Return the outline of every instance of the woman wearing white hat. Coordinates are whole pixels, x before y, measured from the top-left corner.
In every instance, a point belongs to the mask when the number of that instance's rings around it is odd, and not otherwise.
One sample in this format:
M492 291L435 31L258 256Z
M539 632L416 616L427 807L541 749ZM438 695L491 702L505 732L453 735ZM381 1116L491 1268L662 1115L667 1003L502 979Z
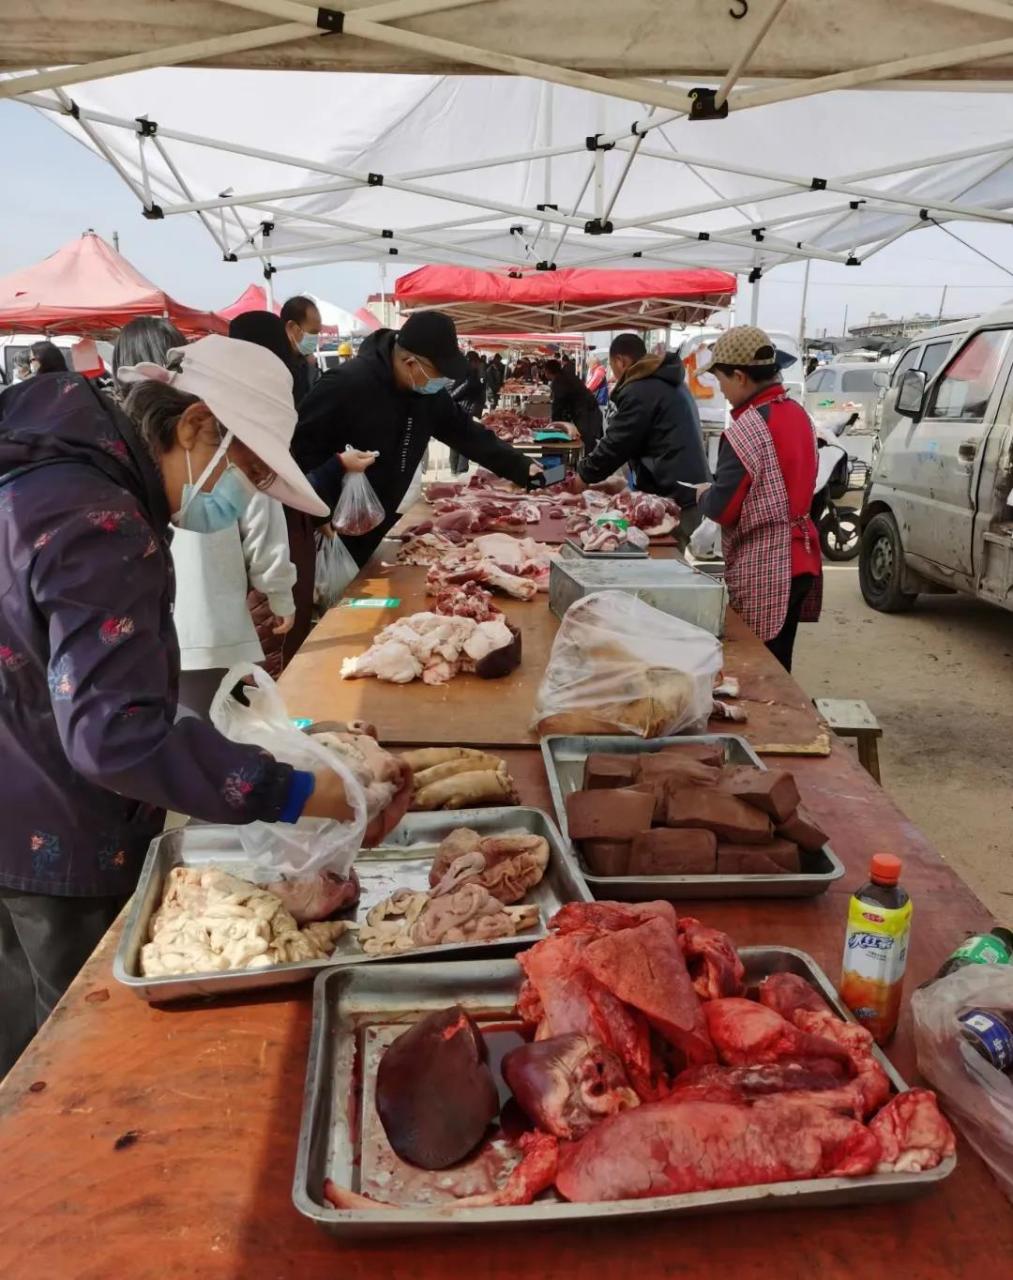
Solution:
M328 514L288 452L295 419L289 373L272 353L248 343L211 335L183 349L178 372L141 364L119 380L136 379L122 412L80 376L66 371L9 388L0 398L0 804L5 826L0 848L0 989L4 989L4 1015L0 1022L0 1076L72 978L136 884L144 852L170 809L213 822L296 821L301 815L352 820L353 807L336 773L296 771L255 747L234 743L196 716L176 721L179 656L174 630L169 525L205 534L235 522L258 489L313 515ZM365 835L380 840L407 808L404 777L396 799Z

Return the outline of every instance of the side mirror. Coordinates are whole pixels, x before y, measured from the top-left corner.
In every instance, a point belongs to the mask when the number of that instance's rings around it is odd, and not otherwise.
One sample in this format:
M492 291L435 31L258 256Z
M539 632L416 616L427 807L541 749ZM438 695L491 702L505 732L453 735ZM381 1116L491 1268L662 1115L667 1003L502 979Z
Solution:
M917 419L921 415L927 381L926 373L921 370L908 370L900 381L896 403L896 412L913 419Z
M885 389L889 384L889 373L883 370L876 370L873 374L873 382L875 387L879 389Z

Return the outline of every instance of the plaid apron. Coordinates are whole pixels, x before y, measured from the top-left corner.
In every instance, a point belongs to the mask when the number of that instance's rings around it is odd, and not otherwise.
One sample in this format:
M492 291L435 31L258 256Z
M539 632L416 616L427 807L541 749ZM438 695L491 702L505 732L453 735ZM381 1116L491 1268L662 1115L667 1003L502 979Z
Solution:
M795 519L791 517L786 489L763 409L788 398L784 395L758 408L750 407L726 427L725 436L752 480L738 522L733 528L723 530L723 546L730 603L763 642L774 638L784 625L790 596L792 532L796 527L802 530L809 551L814 530L808 513ZM822 601L822 576L818 576L802 607L801 621L818 621ZM817 447L813 430L813 451Z

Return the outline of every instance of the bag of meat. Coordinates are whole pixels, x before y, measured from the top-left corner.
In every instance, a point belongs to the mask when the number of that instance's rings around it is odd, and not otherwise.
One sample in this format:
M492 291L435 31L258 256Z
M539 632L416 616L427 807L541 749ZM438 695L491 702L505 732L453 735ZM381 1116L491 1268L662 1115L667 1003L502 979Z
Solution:
M348 585L358 573L358 566L340 537L318 534L314 584L314 601L324 612L339 604Z
M338 533L350 536L359 536L369 532L381 524L385 517L385 512L365 472L347 472L343 478L341 492L330 523ZM346 446L350 451L353 446Z
M366 735L334 733L319 737L304 733L293 724L274 681L263 669L247 663L234 666L227 674L210 707L210 718L217 729L230 739L262 748L297 769L315 771L327 766L340 776L355 817L349 822L305 817L293 824L254 822L234 829L256 874L247 877L273 887L279 879L305 880L314 877L348 877L370 821L390 804L403 777L399 762ZM244 706L232 692L248 675L254 682L243 686Z
M722 645L711 633L657 610L636 597L621 591L606 591L589 594L572 605L563 618L536 699L533 727L541 734L630 734L650 738L704 728L711 712L714 678L722 667Z

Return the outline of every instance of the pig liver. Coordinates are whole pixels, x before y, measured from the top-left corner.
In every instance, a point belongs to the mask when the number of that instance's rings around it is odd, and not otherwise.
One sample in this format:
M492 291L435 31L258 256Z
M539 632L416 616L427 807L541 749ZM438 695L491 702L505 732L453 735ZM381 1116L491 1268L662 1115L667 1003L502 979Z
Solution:
M631 755L593 753L586 758L583 784L585 789L600 789L624 787L634 782L637 772L637 756Z
M566 797L567 820L570 837L574 840L608 840L630 841L635 834L650 827L656 801L653 795L628 789L600 790L575 791Z
M641 833L634 837L629 858L628 875L679 875L712 874L716 869L717 838L711 831L686 829L657 829Z
M770 841L772 834L771 823L764 813L744 801L717 788L700 787L690 790L679 790L670 794L666 814L666 823L669 827L684 828L700 828L714 832L723 842L747 844L764 844Z
M725 771L720 783L720 787L766 813L778 824L787 821L796 810L801 799L793 776L785 771L760 769L749 767L739 767Z
M694 758L685 756L681 757L661 752L640 756L637 781L643 782L664 781L669 787L682 786L716 785L722 777L721 770Z
M719 768L725 764L724 749L721 744L685 743L687 744L670 745L660 749L659 754L698 760L702 763Z
M800 806L795 814L777 827L777 835L795 843L804 851L812 853L819 852L827 842L828 836L816 823L805 809Z
M717 870L719 874L739 875L799 873L800 861L798 845L786 840L776 839L763 846L726 843L719 843L717 849Z
M580 845L584 860L591 874L604 877L627 876L631 849L630 841L622 841L595 839L584 839Z

